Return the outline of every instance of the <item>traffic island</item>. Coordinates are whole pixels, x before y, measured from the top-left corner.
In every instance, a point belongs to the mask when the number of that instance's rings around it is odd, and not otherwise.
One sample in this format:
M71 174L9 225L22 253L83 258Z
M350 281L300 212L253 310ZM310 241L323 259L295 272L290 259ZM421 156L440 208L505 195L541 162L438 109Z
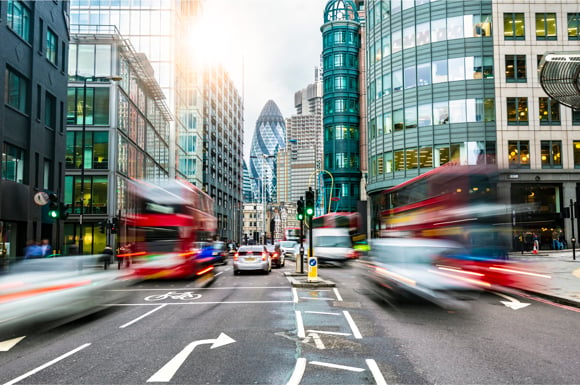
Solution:
M336 287L336 284L334 282L317 277L316 280L310 281L308 279L308 275L305 273L288 272L284 272L284 276L289 280L293 287L302 288L311 288L332 287Z

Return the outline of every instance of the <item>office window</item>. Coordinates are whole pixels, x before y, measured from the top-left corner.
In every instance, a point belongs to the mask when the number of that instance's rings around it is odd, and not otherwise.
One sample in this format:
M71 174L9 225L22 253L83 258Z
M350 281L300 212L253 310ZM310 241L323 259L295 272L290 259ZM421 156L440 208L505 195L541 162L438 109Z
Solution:
M530 168L530 160L529 145L529 141L508 141L508 158L509 168Z
M5 95L5 100L7 104L16 109L26 114L28 109L27 103L28 99L28 80L18 74L10 69L7 69L6 72Z
M526 61L526 55L506 55L505 60L505 68L506 80L508 83L519 82L527 82Z
M46 127L54 129L56 128L57 102L56 97L46 91L45 96L45 106L44 104L45 112L44 123Z
M30 32L31 26L31 21L30 12L22 2L14 0L9 0L7 8L7 25L17 34L26 41L30 43L31 41L31 36Z
M20 183L24 183L25 154L24 150L11 145L5 143L3 148L2 157L2 179L14 181Z
M561 150L562 146L562 141L541 141L541 160L542 168L562 168Z
M43 168L43 187L46 191L47 190L51 189L52 185L52 165L51 160L50 160L46 158L44 159Z
M504 40L525 40L525 24L524 13L504 13Z
M66 169L80 169L83 161L82 154L84 153L84 169L108 169L108 132L104 131L85 132L84 152L82 147L82 131L67 131L65 155L66 165Z
M55 33L49 29L47 29L46 38L46 49L45 56L52 64L57 65L57 61L58 47L57 37Z
M556 40L557 38L556 13L536 13L536 40Z
M578 169L580 168L580 141L573 141L573 153L574 167Z
M540 115L539 117L541 125L558 125L561 123L560 118L560 104L556 100L546 97L539 97L539 111Z
M528 125L528 101L526 97L521 98L517 97L507 97L507 109L508 125Z
M86 104L83 87L74 87L68 89L67 106L67 124L72 125L80 125L84 124L89 125L109 125L109 87L86 87ZM83 121L83 113L86 109L86 118L84 123Z
M568 40L580 40L580 13L569 13L568 16Z
M107 189L108 183L107 176L85 176L84 181L84 200L81 196L81 176L65 176L65 195L73 204L72 212L76 214L80 214L82 201L83 211L84 214L107 214Z
M572 110L572 124L575 125L580 125L580 110Z

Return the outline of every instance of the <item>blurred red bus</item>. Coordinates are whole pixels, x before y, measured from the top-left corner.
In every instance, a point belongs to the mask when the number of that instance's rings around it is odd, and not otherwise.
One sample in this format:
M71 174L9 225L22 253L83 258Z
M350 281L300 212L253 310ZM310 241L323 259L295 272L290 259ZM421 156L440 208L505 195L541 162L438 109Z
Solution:
M284 240L287 241L295 241L299 242L300 240L300 228L296 227L286 227L284 231Z
M134 268L136 273L146 278L180 278L201 275L212 270L213 265L200 257L200 250L195 248L195 242L210 242L216 233L217 221L213 213L213 199L194 185L182 180L173 180L160 183L133 181L128 185L128 201L133 206L121 219L121 253L117 256L129 258L136 262Z

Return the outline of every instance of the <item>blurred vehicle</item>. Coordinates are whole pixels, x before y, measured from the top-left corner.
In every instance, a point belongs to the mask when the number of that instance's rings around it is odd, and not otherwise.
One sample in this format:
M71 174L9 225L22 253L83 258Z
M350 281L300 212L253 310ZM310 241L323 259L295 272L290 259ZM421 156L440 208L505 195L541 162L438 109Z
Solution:
M293 260L294 258L294 250L297 244L299 243L296 241L281 241L279 245L280 245L281 252L284 254L285 259Z
M296 227L288 227L284 229L284 241L299 241L300 235L300 228Z
M234 275L238 274L242 271L261 271L268 275L272 268L272 262L270 254L265 245L245 245L239 247L233 258L233 271Z
M278 268L284 267L285 265L285 255L282 251L278 244L274 245L267 245L267 248L270 253L271 258L272 262L272 265L277 267Z
M212 243L212 255L214 260L214 264L226 265L228 263L229 249L228 245L224 242L220 241L216 241Z
M317 258L319 263L324 264L330 264L341 265L349 260L358 258L358 253L354 250L352 241L348 229L342 228L315 228L312 230L313 242L313 256ZM305 260L307 259L308 253L308 247L309 243L305 241Z
M113 269L105 270L100 255L92 255L22 260L12 265L8 273L0 275L0 338L14 336L29 327L47 326L51 323L61 323L79 318L102 309L108 304L122 301L129 292L121 290L136 282L125 272Z
M360 260L363 281L374 294L390 302L402 302L421 298L447 309L460 309L468 307L463 300L475 298L481 290L490 286L487 282L480 280L481 276L473 274L468 271L441 266L440 262L449 255L465 253L465 249L461 245L447 240L408 238L371 239L369 254Z
M156 279L167 278L171 279L190 278L213 274L213 259L209 248L209 255L205 255L200 243L212 238L217 228L217 221L213 213L213 199L196 186L180 179L156 183L141 181L132 181L128 183L128 201L132 206L121 216L120 231L120 238L123 251L118 257L130 259L135 275L148 279Z

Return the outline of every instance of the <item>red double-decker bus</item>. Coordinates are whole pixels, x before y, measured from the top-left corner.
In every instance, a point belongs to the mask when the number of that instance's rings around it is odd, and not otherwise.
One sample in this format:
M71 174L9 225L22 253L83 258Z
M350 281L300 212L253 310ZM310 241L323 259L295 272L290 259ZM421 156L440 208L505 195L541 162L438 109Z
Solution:
M128 188L128 201L131 206L121 219L121 252L118 256L133 261L136 274L146 278L179 278L202 275L212 270L211 258L205 259L201 257L201 250L195 246L202 242L211 242L217 230L217 221L213 213L213 199L195 186L183 180L172 180L161 183L138 181L130 182Z

